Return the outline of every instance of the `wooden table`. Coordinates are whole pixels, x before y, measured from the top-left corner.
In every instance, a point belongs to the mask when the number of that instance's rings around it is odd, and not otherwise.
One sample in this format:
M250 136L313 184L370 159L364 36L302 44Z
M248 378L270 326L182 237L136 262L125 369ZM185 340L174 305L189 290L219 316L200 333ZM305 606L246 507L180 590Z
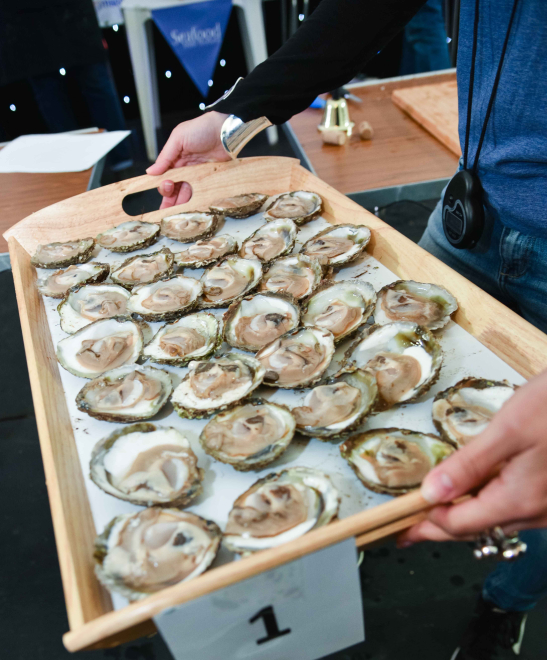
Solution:
M315 174L341 192L352 193L448 178L455 173L458 157L419 125L392 102L391 95L394 90L412 86L455 80L455 71L446 72L416 76L408 76L388 81L350 86L351 93L363 99L361 104L349 100L350 115L356 126L363 120L369 121L374 130L374 138L370 141L361 141L358 135L354 133L345 146L324 145L317 127L322 117L322 110L310 108L290 119L288 132L293 134L293 146L300 149L300 158Z

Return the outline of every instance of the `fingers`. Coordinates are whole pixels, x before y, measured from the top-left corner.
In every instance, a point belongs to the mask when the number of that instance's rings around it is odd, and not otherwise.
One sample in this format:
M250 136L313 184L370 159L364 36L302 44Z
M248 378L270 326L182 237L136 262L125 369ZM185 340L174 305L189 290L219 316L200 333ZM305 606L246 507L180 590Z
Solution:
M192 187L186 182L173 183L172 181L163 181L159 187L159 192L163 195L163 199L159 209L169 208L178 205L187 203L192 198Z
M164 180L166 181L162 181L158 187L160 194L164 197L171 197L175 194L175 185L173 181L169 180Z
M466 540L451 535L428 519L411 527L400 534L397 538L397 547L404 548L419 542L426 541L435 541L440 542L447 541Z
M175 128L157 158L156 162L146 170L147 174L152 175L161 175L173 167L175 162L181 156L182 146L178 137L178 132Z

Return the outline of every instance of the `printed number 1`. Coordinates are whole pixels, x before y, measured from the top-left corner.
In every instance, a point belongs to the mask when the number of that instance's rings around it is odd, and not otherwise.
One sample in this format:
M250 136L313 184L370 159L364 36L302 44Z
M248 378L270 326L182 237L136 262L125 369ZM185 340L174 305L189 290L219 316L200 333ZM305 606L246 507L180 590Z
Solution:
M292 629L288 628L280 631L278 625L274 610L272 606L268 606L262 609L249 620L249 623L252 624L262 617L267 635L268 636L258 639L256 643L259 645L272 640L276 638L290 633Z

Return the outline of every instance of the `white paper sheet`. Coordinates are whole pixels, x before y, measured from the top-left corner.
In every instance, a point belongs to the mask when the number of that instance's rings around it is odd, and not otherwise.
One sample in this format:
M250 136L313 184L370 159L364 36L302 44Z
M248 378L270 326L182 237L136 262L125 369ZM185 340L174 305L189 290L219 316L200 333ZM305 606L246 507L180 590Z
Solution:
M79 135L65 133L37 135L27 135L19 137L7 144L0 152L0 173L51 173L84 171L90 168L125 138L130 135L130 131L113 131L108 132Z

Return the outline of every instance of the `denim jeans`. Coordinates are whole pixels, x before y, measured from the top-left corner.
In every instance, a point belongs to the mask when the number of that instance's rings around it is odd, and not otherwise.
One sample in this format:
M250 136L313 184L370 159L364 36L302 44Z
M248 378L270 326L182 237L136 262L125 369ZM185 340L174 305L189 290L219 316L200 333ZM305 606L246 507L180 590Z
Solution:
M489 250L483 254L453 248L446 239L442 228L441 211L441 201L430 216L427 228L420 242L421 246L496 298L519 313L543 331L547 333L547 238L535 238L507 228L500 223L494 225ZM520 537L529 545L526 555L513 563L502 563L486 578L483 588L483 597L503 610L512 611L525 611L531 609L540 598L547 596L547 529L522 531Z
M447 69L451 66L447 42L447 37L443 13L443 0L428 0L405 27L403 38L403 47L401 59L400 75L405 75Z

